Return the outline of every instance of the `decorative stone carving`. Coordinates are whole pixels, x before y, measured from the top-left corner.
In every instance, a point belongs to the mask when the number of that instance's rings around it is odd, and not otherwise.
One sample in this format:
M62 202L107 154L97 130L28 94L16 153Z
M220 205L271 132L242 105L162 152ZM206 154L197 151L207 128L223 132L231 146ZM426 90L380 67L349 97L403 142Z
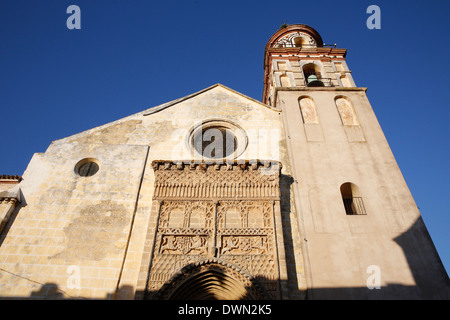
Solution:
M191 236L182 236L168 235L164 235L161 241L160 254L206 254L206 237L201 237L197 235Z
M281 163L274 161L268 161L262 162L256 161L244 162L240 163L236 162L210 162L212 163L186 161L189 165L181 167L178 163L154 161L152 165L155 171L155 188L154 199L175 199L180 200L184 199L225 198L235 199L260 198L266 198L279 199L279 183L278 176L281 169ZM238 171L240 174L230 174L229 170L233 172Z
M164 287L164 296L170 296L167 290L177 290L167 285L168 280L188 265L196 264L209 258L213 258L220 262L238 267L243 272L261 280L263 286L269 297L279 298L278 285L271 284L278 281L278 261L275 238L274 221L274 204L279 205L279 177L281 166L278 162L258 161L249 162L207 163L190 162L180 167L180 162L162 161L153 161L155 176L155 188L154 199L160 201L157 230L147 287L147 298L161 297L161 291Z
M237 266L215 258L210 258L186 265L170 278L162 277L167 280L154 296L159 299L193 300L205 298L205 286L208 290L206 293L206 298L223 299L232 300L239 299L266 300L271 298L262 287L260 281L253 278L246 272ZM223 286L219 289L216 284L218 280ZM265 287L274 287L267 284ZM212 285L208 286L209 281Z
M289 33L280 39L278 40L274 46L275 48L282 47L300 47L305 45L309 48L317 45L317 44L313 37L303 32L297 31L298 32L293 32ZM301 38L302 41L300 42L295 41L296 38Z
M267 254L268 252L267 238L264 236L222 236L222 243L221 254L246 254L244 255L253 254Z

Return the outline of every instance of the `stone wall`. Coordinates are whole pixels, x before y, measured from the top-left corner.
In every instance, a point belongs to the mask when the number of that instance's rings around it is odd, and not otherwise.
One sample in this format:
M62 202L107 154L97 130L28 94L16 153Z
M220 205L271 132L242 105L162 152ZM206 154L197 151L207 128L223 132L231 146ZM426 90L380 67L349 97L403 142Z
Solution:
M194 128L204 121L219 120L242 129L245 133L245 149L236 160L264 159L283 162L282 181L290 175L289 166L280 112L223 86L216 85L200 92L93 129L53 142L45 152L34 155L24 174L20 187L24 196L20 208L13 213L1 236L0 257L0 295L4 297L132 299L144 290L147 276L144 266L148 265L151 253L146 251L156 229L155 202L153 198L155 176L151 164L153 160L169 160L190 159L194 156L189 140ZM286 251L293 255L287 260L288 278L282 280L289 282L293 297L302 297L301 293L304 288L302 255L292 197L289 184L282 182L280 191L286 196L281 198L281 213ZM100 169L91 176L81 176L77 171L82 163L93 161Z

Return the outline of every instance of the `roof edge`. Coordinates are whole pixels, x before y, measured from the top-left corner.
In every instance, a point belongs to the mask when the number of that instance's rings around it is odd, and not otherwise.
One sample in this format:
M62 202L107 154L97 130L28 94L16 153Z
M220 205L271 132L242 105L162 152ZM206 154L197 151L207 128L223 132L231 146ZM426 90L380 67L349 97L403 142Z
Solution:
M142 112L143 116L151 115L168 108L172 106L209 91L215 88L220 87L240 96L244 98L252 101L271 110L276 111L280 111L258 100L241 93L222 84L218 83L211 86L191 94L163 104L156 106L150 108Z
M172 106L182 102L206 92L215 88L220 87L240 96L251 101L271 110L277 112L281 111L251 97L245 95L220 83L218 83L211 86L196 92L180 98L152 107L128 116L119 119L114 121L79 132L72 135L51 141L51 145L59 144L67 140L67 139L71 139L88 134L96 130L100 130L114 124L131 119L142 116L147 116L155 114L160 111L164 110Z

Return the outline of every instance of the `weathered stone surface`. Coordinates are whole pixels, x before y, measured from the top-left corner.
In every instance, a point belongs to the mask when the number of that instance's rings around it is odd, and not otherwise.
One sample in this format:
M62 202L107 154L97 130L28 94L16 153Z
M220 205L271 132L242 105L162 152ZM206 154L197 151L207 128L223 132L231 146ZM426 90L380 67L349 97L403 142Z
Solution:
M357 88L345 60L346 49L324 47L319 34L306 25L292 25L277 31L268 42L264 58L265 77L262 103L219 84L127 117L53 142L45 152L34 155L22 177L0 175L0 298L191 299L255 299L450 298L447 276L368 100L364 88ZM365 214L349 215L343 203L342 185L354 185ZM367 270L379 270L381 290L369 290ZM232 152L217 144L226 141L217 132L232 138ZM204 140L194 148L194 141L197 136ZM216 130L215 136L205 134L211 128ZM314 88L308 81L316 77L316 83ZM207 148L215 151L205 158Z

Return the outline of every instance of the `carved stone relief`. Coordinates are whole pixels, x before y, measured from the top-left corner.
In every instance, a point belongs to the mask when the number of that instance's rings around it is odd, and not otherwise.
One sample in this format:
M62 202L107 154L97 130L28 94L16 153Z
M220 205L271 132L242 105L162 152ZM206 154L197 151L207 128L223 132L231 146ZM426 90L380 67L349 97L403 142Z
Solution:
M280 166L270 174L261 170L265 164L259 162L253 167L249 164L243 166L236 163L222 164L218 168L217 163L209 164L201 163L179 166L174 163L160 161L152 164L155 171L155 200L160 202L157 230L147 285L147 298L158 298L163 287L167 290L167 283L185 267L212 258L221 263L238 269L254 278L257 278L270 298L279 298L277 251L276 248L274 218L274 206L279 205L279 174Z
M191 236L163 235L161 241L161 246L159 252L161 254L206 254L207 247L206 246L206 237L202 237L197 235Z
M268 254L267 236L223 236L222 239L221 254L245 254L243 255L252 254Z

